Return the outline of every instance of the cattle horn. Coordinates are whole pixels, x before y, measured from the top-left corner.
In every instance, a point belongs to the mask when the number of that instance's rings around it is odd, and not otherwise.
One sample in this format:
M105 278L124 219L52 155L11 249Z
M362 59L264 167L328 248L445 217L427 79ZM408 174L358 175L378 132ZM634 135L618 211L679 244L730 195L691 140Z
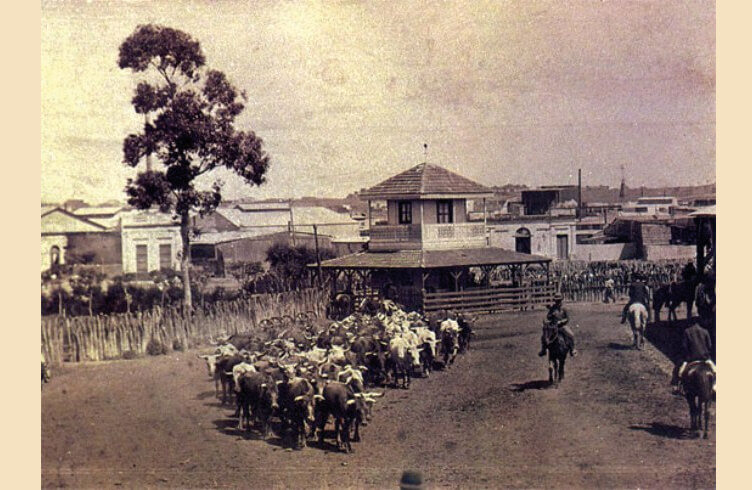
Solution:
M346 402L347 407L348 406L349 406L356 403L356 400L355 399L351 399Z
M294 398L294 402L299 402L304 400L304 395L299 395Z
M262 383L261 386L261 388L266 388L268 387L267 383Z

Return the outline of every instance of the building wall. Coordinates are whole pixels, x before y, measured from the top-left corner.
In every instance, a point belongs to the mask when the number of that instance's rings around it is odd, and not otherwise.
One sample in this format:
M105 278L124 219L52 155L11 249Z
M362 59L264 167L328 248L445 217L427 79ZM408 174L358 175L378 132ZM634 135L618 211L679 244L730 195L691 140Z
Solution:
M120 264L122 259L122 239L120 231L116 232L82 233L70 234L68 240L68 252L79 256L86 253L91 252L96 253L94 263L100 265L107 265Z
M557 246L557 235L567 236L570 259L577 255L577 251L579 246L576 242L576 228L574 220L560 221L532 220L515 220L514 222L489 224L490 246L504 248L510 250L515 250L516 244L515 234L520 228L525 228L530 231L531 254L542 255L554 259L558 259Z
M696 247L693 245L648 245L643 247L644 260L686 259L689 260L696 258Z
M634 243L616 243L614 244L578 244L576 253L572 257L573 260L599 261L610 261L636 259L638 256L638 249Z
M123 228L121 232L122 240L123 273L133 273L137 272L136 245L147 245L147 268L149 272L161 269L159 244L171 244L171 269L180 270L180 261L177 256L182 250L182 241L178 226L152 226L147 227Z
M41 272L45 271L49 269L51 265L51 256L50 254L53 246L57 246L60 251L60 264L65 264L65 254L68 244L68 239L66 235L60 234L58 235L45 235L41 236Z

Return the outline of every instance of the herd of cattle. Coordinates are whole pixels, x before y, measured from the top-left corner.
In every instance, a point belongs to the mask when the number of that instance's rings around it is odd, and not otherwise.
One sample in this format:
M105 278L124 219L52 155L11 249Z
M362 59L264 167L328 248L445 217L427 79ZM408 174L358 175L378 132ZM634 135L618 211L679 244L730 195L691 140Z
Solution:
M444 312L426 317L414 312L406 313L391 301L386 300L328 325L319 327L313 322L298 322L285 328L268 325L257 332L233 335L218 344L214 353L198 356L207 363L209 376L215 380L215 393L223 405L235 403L239 430L249 430L258 423L265 440L269 435L273 418L277 417L283 434L289 432L294 435L294 448L305 448L307 438L317 438L323 444L326 422L333 417L337 448L346 452L352 451L351 441L360 441L359 428L371 418L373 404L386 392L370 389L388 386L409 388L411 377L428 376L434 368L450 368L459 352L469 349L473 319L459 314Z

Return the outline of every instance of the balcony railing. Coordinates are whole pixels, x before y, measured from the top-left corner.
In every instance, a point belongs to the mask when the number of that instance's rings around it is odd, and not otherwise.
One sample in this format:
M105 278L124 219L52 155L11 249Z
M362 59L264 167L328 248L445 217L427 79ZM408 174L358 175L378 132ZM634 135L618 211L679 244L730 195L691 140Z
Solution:
M486 228L484 224L476 223L461 223L459 224L428 224L424 225L422 238L423 248L428 249L474 248L477 247L482 247L486 245Z
M421 228L420 224L406 225L374 225L370 231L370 249L375 250L393 250L422 248L427 249L435 249L470 248L482 247L486 245L486 230L484 224L476 223L461 223L459 224L426 224Z
M408 225L373 225L370 232L371 240L407 241L421 240L421 229L420 225L414 224Z

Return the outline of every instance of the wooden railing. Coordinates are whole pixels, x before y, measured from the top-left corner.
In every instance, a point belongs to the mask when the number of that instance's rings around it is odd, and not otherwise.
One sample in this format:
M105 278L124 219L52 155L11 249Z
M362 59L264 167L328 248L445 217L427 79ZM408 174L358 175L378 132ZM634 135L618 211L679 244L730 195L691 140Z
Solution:
M464 248L471 247L482 247L486 245L486 229L484 224L480 223L453 223L451 224L424 224L423 231L423 242L424 248L429 249Z
M496 288L482 288L453 292L424 293L424 309L426 313L444 309L471 312L488 312L486 313L509 311L517 311L529 309L537 305L543 305L550 304L553 296L556 291L555 285L542 285L513 288L500 287Z

